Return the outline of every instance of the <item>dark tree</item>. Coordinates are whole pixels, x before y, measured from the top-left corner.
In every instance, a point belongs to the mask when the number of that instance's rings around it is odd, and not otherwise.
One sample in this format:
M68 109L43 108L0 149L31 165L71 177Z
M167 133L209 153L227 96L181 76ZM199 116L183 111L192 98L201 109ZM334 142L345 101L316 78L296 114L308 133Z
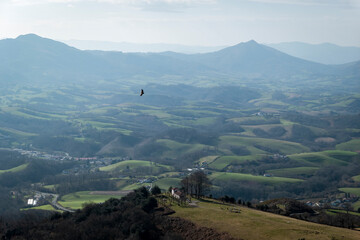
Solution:
M153 188L152 186L151 193L152 195L156 195L161 194L161 190L156 184Z

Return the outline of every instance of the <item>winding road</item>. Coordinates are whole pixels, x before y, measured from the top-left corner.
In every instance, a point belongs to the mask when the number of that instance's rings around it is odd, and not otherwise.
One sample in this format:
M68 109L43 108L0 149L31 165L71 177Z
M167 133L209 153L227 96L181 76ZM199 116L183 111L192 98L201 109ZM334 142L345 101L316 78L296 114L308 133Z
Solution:
M50 196L51 198L52 196L52 200L50 204L56 209L61 210L67 212L75 212L74 210L66 208L61 205L57 202L59 197L59 194L46 193L42 192L35 192L37 193L41 195L41 196L45 198Z

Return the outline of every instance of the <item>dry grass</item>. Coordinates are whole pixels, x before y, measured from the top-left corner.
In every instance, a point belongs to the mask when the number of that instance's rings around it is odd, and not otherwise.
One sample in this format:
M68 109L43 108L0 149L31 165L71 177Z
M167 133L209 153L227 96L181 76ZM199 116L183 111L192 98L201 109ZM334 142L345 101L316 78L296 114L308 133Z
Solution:
M233 207L220 204L207 202L199 202L197 208L182 208L178 206L172 207L176 211L175 215L194 222L201 226L213 228L220 232L228 232L234 237L248 240L259 239L288 239L294 240L304 238L308 240L312 239L316 240L341 239L360 239L360 232L358 231L312 223L291 218L237 206L242 211L239 213L228 211Z

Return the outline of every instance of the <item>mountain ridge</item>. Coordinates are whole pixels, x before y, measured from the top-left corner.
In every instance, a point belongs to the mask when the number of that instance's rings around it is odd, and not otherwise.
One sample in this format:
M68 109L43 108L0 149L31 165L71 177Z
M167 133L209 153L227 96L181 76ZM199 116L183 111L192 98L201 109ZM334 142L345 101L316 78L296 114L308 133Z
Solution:
M184 54L172 52L154 53L125 53L113 51L83 51L54 40L43 38L34 34L22 35L15 39L0 40L0 62L4 66L0 71L2 81L36 81L41 82L50 80L62 84L67 82L82 81L92 82L107 79L121 79L142 76L158 79L167 76L175 76L184 80L194 78L203 77L215 79L220 78L242 78L289 79L294 77L308 78L315 75L322 76L338 75L336 76L360 75L356 63L336 66L325 65L297 58L267 46L260 44L253 40L222 49L215 52L199 54Z
M300 42L283 42L285 43L270 44L266 44L266 45L293 56L312 61L324 64L344 64L360 60L360 47L346 46L340 46L331 43L311 44Z

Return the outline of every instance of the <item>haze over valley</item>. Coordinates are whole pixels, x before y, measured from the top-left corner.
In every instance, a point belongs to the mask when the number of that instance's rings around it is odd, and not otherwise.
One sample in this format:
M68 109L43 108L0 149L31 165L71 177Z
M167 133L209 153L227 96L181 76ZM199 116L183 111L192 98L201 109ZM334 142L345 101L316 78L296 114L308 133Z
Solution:
M173 1L47 1L7 0L0 3L0 26L3 31L0 41L0 237L6 239L250 239L360 239L360 212L360 47L357 41L358 5L352 1L345 3L305 1ZM90 39L60 41L54 39Z

